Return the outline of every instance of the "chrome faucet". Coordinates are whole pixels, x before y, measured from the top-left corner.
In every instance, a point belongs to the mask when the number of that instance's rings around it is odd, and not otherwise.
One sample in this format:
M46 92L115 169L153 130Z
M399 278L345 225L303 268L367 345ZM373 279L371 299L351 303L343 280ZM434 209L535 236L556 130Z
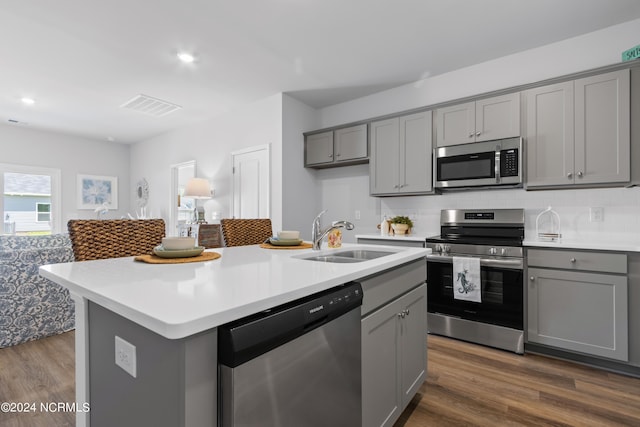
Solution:
M315 218L312 225L312 250L320 250L321 248L322 241L326 235L334 229L343 228L347 230L353 230L354 226L351 222L345 221L336 221L332 222L331 226L327 227L326 229L321 231L321 227L320 218L327 210L322 210Z

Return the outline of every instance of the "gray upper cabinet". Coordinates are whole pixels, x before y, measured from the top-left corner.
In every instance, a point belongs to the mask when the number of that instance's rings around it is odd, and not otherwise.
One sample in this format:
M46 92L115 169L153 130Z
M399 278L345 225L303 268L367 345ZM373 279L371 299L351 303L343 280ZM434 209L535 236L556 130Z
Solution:
M566 350L627 362L629 358L629 330L628 296L627 259L625 254L578 251L569 251L528 249L528 342L542 344Z
M428 111L379 121L371 123L370 195L393 195L424 194L432 191L432 111Z
M359 125L305 136L305 167L310 167L319 168L348 165L352 164L365 163L368 161L367 137L367 124Z
M305 138L305 166L321 165L334 162L333 149L333 140L334 136L332 131L310 135Z
M541 188L553 186L582 185L597 185L630 182L630 85L628 69L532 89L524 92L526 113L527 171L527 188Z
M520 136L520 92L483 99L473 102L440 108L436 112L436 143L438 147L485 141Z
M367 125L365 124L336 130L334 133L335 160L336 162L360 159L366 159L368 154L367 145Z

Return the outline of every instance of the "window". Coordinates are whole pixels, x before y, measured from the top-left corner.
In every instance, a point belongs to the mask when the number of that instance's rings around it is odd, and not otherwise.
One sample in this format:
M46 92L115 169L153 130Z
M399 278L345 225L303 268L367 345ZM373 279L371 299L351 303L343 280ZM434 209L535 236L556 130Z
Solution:
M36 203L36 221L39 222L49 222L51 219L51 204L49 203Z
M60 171L56 169L5 164L0 164L0 187L3 191L0 200L0 214L4 220L4 225L0 231L5 234L27 235L50 234L59 233L61 229L60 214L61 209L60 198Z

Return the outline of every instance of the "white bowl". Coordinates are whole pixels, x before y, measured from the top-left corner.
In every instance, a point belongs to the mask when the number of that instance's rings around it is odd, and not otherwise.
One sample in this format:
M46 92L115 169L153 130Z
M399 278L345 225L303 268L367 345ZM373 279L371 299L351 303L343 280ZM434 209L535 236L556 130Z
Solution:
M278 232L278 239L287 240L292 240L299 239L300 232L298 231L285 231L287 230Z
M195 246L195 237L164 237L162 240L162 247L166 250L180 250L193 249Z

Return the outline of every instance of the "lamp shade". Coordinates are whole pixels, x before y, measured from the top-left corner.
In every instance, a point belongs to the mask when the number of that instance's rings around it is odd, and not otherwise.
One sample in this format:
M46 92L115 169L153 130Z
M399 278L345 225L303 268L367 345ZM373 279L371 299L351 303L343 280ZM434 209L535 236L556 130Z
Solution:
M211 199L211 190L210 185L208 180L203 178L191 178L187 183L185 190L184 197L196 199Z

